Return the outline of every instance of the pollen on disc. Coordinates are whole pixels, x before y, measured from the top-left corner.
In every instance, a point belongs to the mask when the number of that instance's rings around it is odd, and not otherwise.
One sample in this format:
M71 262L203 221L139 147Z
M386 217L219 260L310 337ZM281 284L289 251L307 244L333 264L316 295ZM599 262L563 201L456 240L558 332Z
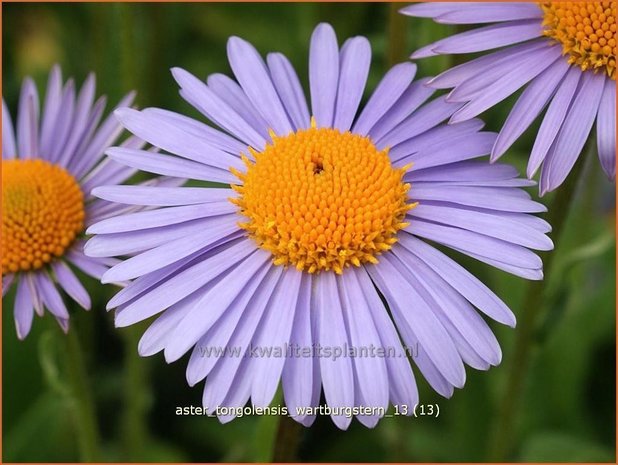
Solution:
M397 240L397 232L408 225L404 221L406 212L414 206L406 201L410 185L403 182L404 168L393 168L386 150L378 150L368 137L328 128L317 128L314 123L311 127L280 137L271 134L273 141L261 152L250 149L253 160L243 156L247 169L245 174L232 170L243 184L233 188L241 195L233 200L247 220L240 224L260 247L272 253L275 265L293 266L310 273L331 270L340 274L347 266L378 262L377 256L390 249Z
M562 45L563 54L568 57L569 63L577 65L583 70L591 70L599 72L604 72L615 80L617 46L616 37L617 30L616 19L618 12L618 2L614 1L604 2L593 1L583 2L545 2L541 4L544 14L543 22L545 35L554 39Z

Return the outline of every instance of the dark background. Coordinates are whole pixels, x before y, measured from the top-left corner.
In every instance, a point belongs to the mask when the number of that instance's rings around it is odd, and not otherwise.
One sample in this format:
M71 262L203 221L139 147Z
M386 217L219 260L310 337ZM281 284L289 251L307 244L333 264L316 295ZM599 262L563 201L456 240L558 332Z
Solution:
M196 117L197 113L181 100L168 68L179 65L202 78L213 72L231 73L224 54L227 37L237 34L253 43L262 52L281 51L291 59L306 87L309 37L318 21L331 21L341 42L350 36L361 34L371 39L374 55L368 88L373 88L390 64L404 60L413 50L456 31L452 27L436 25L431 21L397 16L395 4L3 4L3 96L14 116L22 78L31 74L43 94L50 67L56 62L62 65L65 77L74 76L80 84L90 70L97 72L98 92L107 94L113 104L130 89L139 90L137 105L163 107ZM540 325L534 333L531 364L518 412L511 461L615 461L615 185L605 180L594 153L588 155L568 218L564 235L555 252L554 271L546 282L545 302L538 307ZM136 356L136 344L146 325L116 331L103 306L115 290L84 277L93 298L92 312L74 310L70 324L81 340L100 423L105 461L243 461L270 460L269 438L276 425L276 417L246 417L222 426L215 418L175 416L176 406L201 405L201 384L191 389L185 382L186 359L167 366L161 354L144 360ZM348 432L337 431L329 418L319 418L311 429L303 429L299 457L306 461L484 461L493 436L516 330L493 325L504 352L503 364L484 373L469 369L467 385L449 400L438 397L417 373L422 403L440 405L440 417L383 419L373 431L354 421ZM33 330L24 343L16 340L12 313L13 295L3 301L3 461L79 461L71 413L75 403L67 389L63 354L67 341L49 314L35 320ZM526 282L468 259L457 258L494 290L519 316ZM418 77L433 75L470 56L433 58L419 61ZM505 158L523 172L535 129L523 136ZM491 129L499 129L514 98L482 115ZM550 206L552 194L541 199Z

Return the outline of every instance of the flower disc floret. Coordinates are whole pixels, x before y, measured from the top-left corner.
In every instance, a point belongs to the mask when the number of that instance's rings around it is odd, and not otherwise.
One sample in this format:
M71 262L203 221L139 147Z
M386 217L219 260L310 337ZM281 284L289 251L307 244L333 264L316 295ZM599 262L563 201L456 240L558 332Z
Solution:
M313 126L282 137L271 134L273 141L261 152L250 149L254 162L243 156L247 169L246 173L234 172L243 183L234 187L241 196L232 200L248 220L240 225L264 249L272 253L276 265L291 265L311 273L332 270L339 274L349 265L359 266L363 263L377 263L377 256L390 249L397 240L397 232L408 224L404 222L405 213L415 205L407 202L407 195L410 185L403 182L403 176L407 168L393 168L386 150L378 150L369 138L331 128L319 128Z
M569 63L578 65L583 70L604 70L610 78L615 79L617 46L616 37L617 30L616 19L618 12L618 2L578 1L580 2L545 2L541 4L544 14L543 24L545 27L544 34L558 41L563 46L563 54L569 55Z
M2 274L39 269L57 257L61 257L83 228L85 217L83 195L78 184L73 176L61 167L40 159L14 159L2 161L2 196L3 200L1 245L2 255Z

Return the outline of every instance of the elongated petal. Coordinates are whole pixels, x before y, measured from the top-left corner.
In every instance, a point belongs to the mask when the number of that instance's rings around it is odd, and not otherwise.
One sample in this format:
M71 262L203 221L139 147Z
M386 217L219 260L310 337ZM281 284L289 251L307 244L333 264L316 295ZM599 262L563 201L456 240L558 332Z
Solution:
M168 242L183 238L189 241L191 236L209 228L223 221L235 220L234 215L229 215L229 219L221 216L193 220L182 223L136 231L98 235L89 239L83 249L88 257L107 257L132 254L153 248Z
M340 71L333 127L337 128L342 131L346 131L350 129L362 97L368 75L371 58L371 47L368 40L363 37L357 37L348 40L342 48L340 55Z
M400 124L376 142L379 147L392 147L435 126L451 116L456 111L462 106L460 103L450 103L446 101L444 97L440 97L425 105L420 109L412 114Z
M469 53L483 51L517 43L532 39L542 35L543 25L537 20L523 20L521 21L506 22L479 28L450 36L433 44L432 52L435 54L448 54Z
M415 154L419 152L433 153L435 147L443 148L448 145L448 141L458 139L463 136L470 137L475 137L479 130L483 128L484 124L480 119L472 119L461 123L437 126L428 130L401 143L390 149L389 154L393 161L397 161L408 155ZM419 171L416 166L410 173Z
M464 134L460 136L443 140L441 143L436 144L433 150L429 149L404 157L398 159L393 165L400 168L412 162L414 170L419 170L432 167L439 166L470 159L489 154L495 142L496 134L488 132L482 132L473 134Z
M267 62L273 83L286 110L290 118L296 129L307 128L310 124L310 117L306 99L297 74L289 60L283 54L277 53L270 53L267 57Z
M359 392L363 399L363 405L374 407L382 407L387 409L389 396L389 388L387 368L383 357L379 357L362 352L372 348L381 346L381 341L365 297L355 274L346 272L337 278L339 286L339 292L342 297L342 307L351 345L357 350L356 355L353 360Z
M76 250L72 250L67 253L67 260L85 273L97 279L100 279L109 267L100 259L94 259L86 256L81 252Z
M107 155L118 162L138 169L157 174L200 180L228 183L237 183L237 179L233 176L231 172L216 168L211 167L188 160L168 155L158 154L146 151L116 147L111 147L106 152Z
M508 189L487 187L421 185L417 184L412 186L410 193L410 197L415 200L437 200L456 203L471 206L509 212L516 212L535 213L547 211L546 207L525 197L510 195Z
M400 13L405 15L418 17L433 18L454 11L462 7L460 2L437 2L433 3L423 2L407 6L399 10Z
M90 296L82 284L67 264L60 260L53 262L52 267L56 277L56 279L65 292L86 310L89 310L91 306Z
M557 60L561 59L559 49L553 47L532 56L536 57L534 62L528 62L520 67L512 69L511 72L492 85L475 95L472 100L454 114L449 122L454 123L464 121L481 113L504 99L535 77Z
M38 288L34 273L30 272L31 273L26 273L21 277L27 282L35 312L42 317L44 314L44 307L42 299L40 290Z
M130 258L109 269L102 277L102 283L119 282L135 278L164 267L201 250L207 250L218 244L224 238L238 229L234 221L228 221L220 223L206 231L202 235L194 237L192 241L188 241L182 238L164 244Z
M43 302L46 308L55 316L59 318L68 320L69 314L58 290L46 272L41 271L34 274L34 278L40 293Z
M90 73L81 88L76 100L73 120L67 138L64 148L57 161L61 166L68 166L70 161L73 156L78 145L82 139L84 132L88 130L89 117L91 112L95 97L96 83L96 79L94 74Z
M268 271L251 300L251 306L246 309L227 345L228 350L234 351L241 356L233 354L218 359L214 365L209 360L204 360L193 367L193 373L189 373L189 367L187 371L187 376L190 381L196 381L204 375L208 374L203 395L204 405L211 406L223 405L227 399L234 396L238 375L244 374L248 375L245 404L249 397L256 372L250 352L256 331L271 299L274 290L281 277L282 267L266 267ZM206 349L214 347L205 336L198 344L205 344ZM251 369L249 373L243 362L251 362Z
M557 136L548 153L543 166L539 188L542 194L557 188L566 178L581 153L596 117L603 92L605 77L599 74L584 73L580 87L574 99Z
M447 398L451 397L454 391L454 385L446 379L432 360L427 351L419 341L419 339L410 325L408 320L405 319L402 314L398 312L392 313L397 329L405 343L405 352L406 356L410 357L422 374L425 379L434 390L441 395ZM395 404L408 407L416 405L405 402L400 404ZM452 354L458 357L456 351Z
M240 364L240 359L246 354L255 335L256 328L262 317L266 306L265 300L269 299L279 278L281 269L274 269L264 264L246 285L250 292L243 289L240 295L211 327L206 332L193 349L186 373L188 383L192 386L209 375L209 389L214 388L209 392L215 396L209 399L209 405L216 405L223 401L230 386L227 382L231 382Z
M265 139L231 107L220 98L200 80L186 71L180 68L173 68L172 73L175 79L182 89L181 94L186 100L218 125L236 137L257 149L262 150L265 145Z
M422 78L411 83L398 99L370 129L369 134L373 140L381 141L384 135L396 128L400 123L413 113L431 97L435 90L427 86L429 78ZM380 148L385 147L384 143L377 143ZM415 138L412 135L410 139Z
M314 362L313 357L307 356L307 351L312 349L313 345L310 308L311 302L311 284L312 278L306 274L302 275L297 305L290 340L290 346L296 348L300 351L300 356L293 356L286 359L282 375L283 392L286 404L295 420L300 421L305 419L305 415L301 415L297 410L312 406L312 400L314 383L313 370Z
M62 99L62 73L59 65L54 65L50 71L46 90L41 122L40 147L42 153L51 153L52 146L51 141L53 134L54 124L56 120ZM3 123L3 139L5 127Z
M266 67L259 54L251 44L237 37L233 37L228 40L228 59L236 77L249 99L274 131L279 135L286 135L293 130L284 108L274 87Z
M2 98L2 155L3 159L12 159L16 157L17 153L14 130L10 114L5 102Z
M449 320L457 330L471 346L484 360L493 365L499 364L501 360L501 350L497 340L487 324L465 299L438 274L420 259L400 245L393 247L393 252L426 290L439 306L444 318Z
M549 238L530 227L504 217L478 212L445 206L420 204L410 212L410 216L424 219L429 221L462 228L536 250L553 250L553 244Z
M155 114L161 119L168 122L170 124L174 124L178 126L186 132L190 133L206 141L210 145L216 148L237 156L246 151L247 147L246 145L233 137L221 131L196 120L174 112L159 108L147 108L141 111L147 114ZM226 82L233 81L226 76L220 75L226 78ZM214 82L220 81L215 78Z
M484 81L481 86L486 85L484 82L488 76L490 82L496 78L493 76L505 67L513 66L514 60L518 60L530 54L536 50L547 46L546 39L536 39L525 43L511 46L498 51L480 57L453 67L447 70L430 80L429 85L434 88L439 89L444 89L454 87L467 82L471 82L474 76L474 84L478 81Z
M512 180L518 176L518 171L511 165L499 163L489 164L483 161L463 161L445 165L419 170L414 169L407 173L407 179L418 182L444 182L449 183L470 182L499 181Z
M81 155L74 158L77 162L70 168L77 178L81 178L91 170L103 156L104 152L119 136L123 132L123 127L117 119L114 112L120 108L126 107L130 106L135 98L135 92L128 92L117 104L111 114L108 115L98 128L92 138L83 147L77 148Z
M117 293L113 297L107 304L106 309L110 310L114 308L121 307L152 290L158 285L164 281L192 267L198 260L210 258L211 254L198 252L167 266L163 267L155 272L149 273L130 282ZM194 292L191 296L198 293Z
M555 138L558 133L573 99L581 76L581 70L576 67L571 67L554 96L545 114L535 140L529 159L527 169L527 177L532 178L539 167L544 160Z
M58 162L64 152L63 150L70 132L75 110L76 98L76 94L75 83L73 79L69 79L64 86L62 90L62 97L52 133L52 137L50 151L45 155L47 159L53 162Z
M31 78L26 78L23 83L20 96L17 120L16 134L17 138L17 149L20 158L35 158L39 157L38 132L39 100L35 84Z
M538 269L542 267L542 263L539 257L527 249L507 242L469 231L421 221L417 219L405 230L413 234L466 252L470 252L490 259L494 259L519 268Z
M82 170L87 171L99 161L102 155L102 150L86 163L82 156L85 155L86 148L95 136L107 103L106 97L104 96L98 99L84 118L85 122L84 128L80 132L71 142L71 149L67 148L65 152L59 154L59 157L63 157L64 153L68 154L65 164L68 170L73 173L78 165ZM111 138L109 141L110 144L115 141ZM84 106L83 99L80 105ZM117 132L111 136L117 136ZM134 148L142 148L140 146Z
M511 3L471 2L463 8L459 7L435 17L436 22L444 24L473 24L503 21L514 21L534 18L538 20L543 17L543 11L535 4L529 3Z
M8 273L3 276L2 277L2 297L4 297L8 292L11 288L12 285L15 280L15 274L11 273Z
M392 312L396 315L396 319L403 321L411 328L421 345L440 372L451 384L460 387L465 383L465 372L463 364L456 349L444 328L430 309L426 301L404 279L391 262L390 254L384 254L378 266L366 266L368 272L386 299Z
M219 250L215 249L199 263L179 273L129 304L116 315L115 323L117 327L124 327L150 317L188 296L226 271L255 251L255 246L248 240L241 240L230 245L226 245Z
M315 280L316 290L315 307L312 309L315 313L317 332L316 342L322 347L331 351L332 357L320 357L320 367L325 398L329 406L337 408L350 407L354 405L354 374L351 360L345 356L335 357L334 353L345 350L344 348L349 345L348 337L335 278L332 273L321 273ZM332 415L332 419L340 429L347 429L352 419L341 415Z
M195 292L188 297L169 308L156 319L143 334L138 345L138 353L143 357L151 356L163 350L167 344L173 331L180 321L184 318L186 314L202 297L206 291L202 292Z
M614 181L616 172L616 95L616 89L615 82L610 79L605 79L605 85L597 116L597 146L599 158L602 166L606 174L610 180Z
M299 295L302 273L293 267L289 267L284 272L277 288L273 293L271 305L264 317L256 334L254 340L256 347L261 348L270 347L284 349L289 342ZM252 401L255 406L262 407L268 406L275 395L285 363L285 357L270 356L258 358L255 362L255 375L252 386Z
M18 338L22 341L29 333L31 328L34 315L33 299L26 279L19 279L17 286L17 290L15 299L14 310L16 330Z
M135 186L133 185L119 185L117 186L104 186L98 187L92 190L92 195L108 201L136 205L161 206L176 206L198 204L224 201L237 195L233 190L222 188L182 187Z
M488 316L501 323L511 326L515 326L515 317L511 311L491 290L459 264L438 250L423 241L405 233L400 238L401 245L417 256L441 276L463 296Z
M477 354L470 344L461 334L460 330L446 314L442 306L446 304L446 300L443 298L446 294L435 295L428 291L424 285L426 282L424 278L414 274L403 264L401 260L391 259L391 262L403 279L421 296L423 300L445 330L450 338L463 362L468 362L473 366L483 369L487 369L489 365ZM442 376L448 381L447 377L442 372Z
M139 212L115 217L104 220L89 227L87 233L90 234L101 234L125 232L157 227L180 223L200 218L230 214L235 212L235 207L230 202L224 201L210 202L207 206L199 205L192 205L164 208L153 210Z
M231 412L227 415L219 415L218 418L220 422L224 424L230 421L236 417L236 409L245 406L249 400L251 385L254 374L249 360L243 360L237 371L233 373L234 375L229 391L227 391L224 399L220 404L208 402L207 392L208 386L215 382L215 374L213 374L206 384L202 401L203 405L210 413L214 413L216 406L227 407L232 407Z
M353 132L359 134L366 135L380 118L393 106L408 87L415 75L417 67L411 63L401 63L391 68L384 76L374 91L358 118L353 127Z
M394 356L385 358L388 376L389 394L391 404L410 407L418 404L418 392L411 366L401 344L399 335L370 278L365 269L350 269L355 274L360 287L364 295L381 342L382 347L394 348ZM408 411L408 415L412 415L413 409Z
M174 333L165 349L166 362L171 363L185 354L191 347L197 343L204 334L212 328L225 312L235 312L234 306L237 305L241 308L245 308L259 285L266 271L264 266L268 258L267 254L251 254L243 261L238 263L232 270L235 279L233 281L227 280L220 281L190 309L174 330Z
M542 17L542 11L537 5L524 3L490 2L436 2L434 3L419 3L408 6L400 10L401 14L412 16L433 18L438 22L450 24L468 24L504 21L512 21L521 19L536 18Z
M491 266L506 272L525 279L532 280L543 280L543 274L542 267L534 268L524 268L515 266L511 263L506 263L500 260L496 260L490 257L453 247L454 250L465 254L475 259L490 265Z
M208 87L214 94L228 105L257 132L266 139L270 138L267 130L271 127L267 121L256 108L240 85L233 79L220 73L216 73L207 77L207 82Z
M155 113L142 112L128 108L124 108L115 111L115 115L124 126L134 134L146 141L169 152L205 165L226 170L232 167L239 170L245 170L244 165L239 158L231 155L210 145L206 140L184 130L176 124L171 124L165 119L160 117Z
M321 23L314 31L311 38L309 65L309 76L312 113L316 120L318 127L330 127L333 123L339 76L339 52L335 32L329 24Z
M524 44L520 47L516 46L511 48L509 54L497 52L488 56L496 55L493 60L486 62L482 68L470 65L471 69L464 73L466 78L456 83L455 88L448 94L448 100L455 102L465 102L471 100L476 96L482 96L487 88L501 82L514 80L509 77L509 73L514 72L521 74L528 74L528 67L538 68L544 64L546 68L550 63L546 61L539 63L538 56L553 56L555 60L560 54L560 47L548 47L547 41L531 41ZM430 85L434 86L437 81L445 78L440 75L431 81ZM461 72L455 73L461 76ZM442 74L447 74L450 70Z
M530 125L542 110L551 97L552 97L569 68L568 64L563 60L557 60L549 67L534 79L531 84L527 86L513 107L499 134L494 146L492 149L491 160L494 161L500 157Z

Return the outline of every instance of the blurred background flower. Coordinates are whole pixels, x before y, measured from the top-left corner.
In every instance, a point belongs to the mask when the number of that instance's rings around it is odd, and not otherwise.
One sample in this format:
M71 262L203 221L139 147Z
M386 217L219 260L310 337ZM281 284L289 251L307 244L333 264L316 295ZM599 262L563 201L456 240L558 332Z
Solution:
M69 331L69 314L58 288L62 290L83 308L90 311L91 305L90 296L75 274L74 268L98 280L114 261L87 258L83 253L83 235L87 226L123 210L89 195L90 190L97 185L124 182L136 172L106 158L103 154L110 144L115 144L123 130L112 114L102 121L107 97L96 98L96 76L91 73L78 91L73 78L64 83L60 67L56 65L50 71L46 94L40 95L30 76L24 79L20 94L18 114L11 116L3 101L2 118L3 136L2 170L3 224L2 261L3 295L16 287L14 312L17 337L23 340L30 331L35 311L41 317L45 309L52 313L65 332ZM140 148L145 143L134 137L121 144ZM132 103L135 93L129 93L117 106L124 107Z
M415 49L466 29L398 15L401 4L136 4L41 4L3 4L3 94L12 113L17 107L20 82L29 73L41 89L51 65L59 61L65 73L83 81L89 71L96 71L100 90L116 102L130 89L139 89L137 105L163 107L199 118L198 113L180 99L168 68L179 65L202 78L217 70L229 73L224 44L231 34L250 40L259 50L277 50L295 58L293 62L307 90L308 36L319 21L331 22L342 38L362 34L371 40L375 59L366 86L373 89L390 64L402 61ZM575 201L566 217L563 236L555 249L553 273L544 283L543 299L538 302L539 319L531 337L531 358L508 459L531 461L613 461L615 445L615 186L608 184L598 163L585 163L575 191ZM103 460L176 461L247 461L271 459L270 442L278 418L247 416L226 425L202 416L176 416L176 406L200 405L202 392L167 380L184 378L184 363L168 365L161 359L139 359L136 354L137 342L146 325L116 330L104 307L114 290L89 285L93 310L70 315L79 330L92 384L103 447ZM319 418L300 438L298 458L305 461L484 461L487 455L509 364L513 359L512 344L517 331L491 325L505 352L501 366L488 372L469 372L466 388L447 401L435 394L425 382L419 382L420 397L427 404L440 404L440 417L387 418L372 431L354 423L347 432L339 432L328 418ZM67 368L58 356L58 328L52 317L43 318L26 341L18 344L10 311L3 313L3 460L8 461L73 461L81 459L67 411L76 403L66 388ZM527 282L468 260L464 265L499 294L517 315L521 310ZM472 56L437 56L418 61L418 77L434 76ZM536 130L534 126L509 149L508 160L524 173ZM499 130L518 93L486 112L487 130ZM555 194L550 193L542 201L550 206ZM13 308L9 297L4 308Z

